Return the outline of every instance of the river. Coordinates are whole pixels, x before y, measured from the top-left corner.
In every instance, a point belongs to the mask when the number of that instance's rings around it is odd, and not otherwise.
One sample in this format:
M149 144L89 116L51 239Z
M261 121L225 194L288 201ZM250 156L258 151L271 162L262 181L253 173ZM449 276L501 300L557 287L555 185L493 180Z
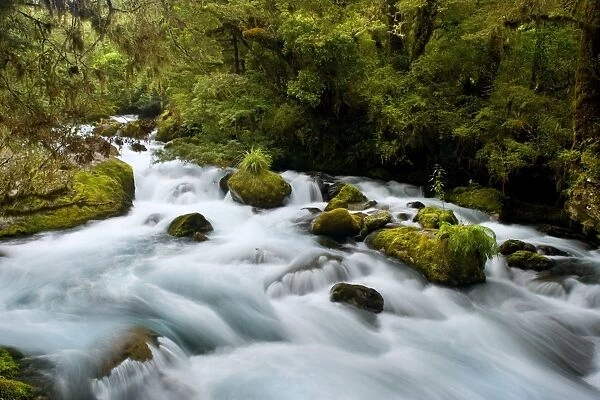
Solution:
M43 367L57 399L306 400L413 399L417 400L600 399L600 253L579 242L549 237L530 227L496 223L482 213L448 204L463 223L481 223L495 230L499 242L511 238L555 246L577 257L577 269L548 276L508 268L502 257L487 261L485 284L459 290L428 284L419 273L368 248L363 242L331 246L306 231L307 207L324 207L318 187L309 176L289 171L282 174L294 187L287 206L262 212L236 203L217 186L223 170L171 162L152 165L150 152L136 153L124 149L122 159L135 167L136 201L127 216L91 223L76 229L0 243L0 287L0 344L22 349ZM151 362L126 361L107 378L90 379L88 368L101 343L112 340L121 329L142 325L162 335ZM423 198L419 187L346 176L370 198L388 206L393 213L416 211L405 207L410 200L439 205L437 200ZM341 280L376 288L385 298L384 313L375 315L329 301L328 290ZM175 216L191 212L201 212L215 227L208 242L198 243L173 239L164 232Z

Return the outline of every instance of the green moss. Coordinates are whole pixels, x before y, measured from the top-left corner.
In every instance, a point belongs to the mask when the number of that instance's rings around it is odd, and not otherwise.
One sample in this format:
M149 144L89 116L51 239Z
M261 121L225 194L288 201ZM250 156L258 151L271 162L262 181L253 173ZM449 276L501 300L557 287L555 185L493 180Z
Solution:
M446 197L447 200L460 206L470 208L476 209L490 213L500 215L502 211L504 198L503 194L498 190L491 188L469 187L458 187L451 191Z
M206 233L212 231L213 228L209 221L207 221L203 215L198 213L187 214L182 215L174 219L169 225L168 230L169 235L176 237L187 237L194 238L196 233Z
M187 136L187 131L183 124L180 116L176 113L170 110L166 111L157 118L156 123L157 132L156 136L156 140L164 142L169 142L172 140L186 136Z
M362 225L362 216L358 214L352 214L346 209L341 208L330 211L326 211L320 214L313 222L311 226L311 230L313 234L342 238L354 236L360 232Z
M263 208L272 208L282 206L285 198L291 193L291 186L279 175L270 171L262 171L256 174L246 171L239 170L232 175L227 183L234 200L241 203Z
M14 378L18 374L19 370L19 366L14 360L10 353L5 349L0 349L0 377L9 378Z
M527 251L518 251L509 255L507 258L508 265L511 267L528 270L543 271L552 268L554 264L553 261L546 257L539 254Z
M366 235L378 229L383 228L386 224L390 222L392 218L391 212L384 210L380 210L375 213L367 216L364 219L364 226L360 234Z
M0 399L5 400L28 400L34 398L34 391L33 387L27 384L14 380L7 379L0 377Z
M356 186L349 184L345 184L334 198L332 198L326 207L324 211L330 211L336 209L343 208L347 209L350 204L359 203L365 203L368 199L364 195Z
M591 181L584 181L572 188L569 198L565 205L565 209L570 219L578 223L582 226L585 233L598 236L600 232L600 200L600 185Z
M373 248L384 251L387 255L395 258L416 268L426 277L428 281L449 286L462 286L485 282L484 263L476 252L464 254L459 257L452 254L448 249L447 240L437 236L435 231L429 230L422 230L412 227L402 227L391 229L383 229L374 234L370 242Z
M439 228L441 223L444 222L454 225L458 224L458 221L452 210L444 210L440 208L431 206L420 209L414 219L415 222L419 222L424 228L429 229L435 229Z
M94 127L93 132L94 135L109 137L116 136L122 125L120 122L113 120L103 120Z
M152 120L142 119L139 120L131 121L122 126L120 130L120 136L125 137L136 139L146 139L150 134L154 128L154 124Z
M101 219L124 214L131 206L135 191L133 172L129 165L117 159L112 159L101 163L87 170L78 171L73 177L70 190L66 193L53 198L39 197L34 196L19 200L5 207L1 211L8 216L0 225L0 238L27 235L45 231L71 228L92 220Z
M536 252L536 249L534 245L515 239L509 239L502 243L499 248L499 252L503 255L509 255L514 253L518 251Z

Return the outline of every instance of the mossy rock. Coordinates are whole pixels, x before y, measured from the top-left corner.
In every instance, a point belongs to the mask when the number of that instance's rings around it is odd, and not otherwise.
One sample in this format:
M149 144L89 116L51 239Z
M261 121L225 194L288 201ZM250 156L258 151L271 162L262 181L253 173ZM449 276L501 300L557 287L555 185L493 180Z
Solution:
M94 135L108 137L116 136L123 124L120 122L113 120L102 120L95 126L92 132Z
M27 400L34 399L36 395L33 387L25 383L16 380L6 379L0 376L0 400Z
M9 378L13 378L17 376L19 372L19 366L11 354L8 350L4 348L0 348L0 377Z
M311 233L318 235L323 235L338 238L352 237L358 234L362 227L362 217L357 214L352 214L346 209L341 208L330 211L326 211L320 214L311 224Z
M156 127L157 129L156 140L167 143L177 138L188 136L187 130L183 124L181 117L175 111L167 110L156 119Z
M365 286L346 283L338 283L333 286L330 291L330 301L344 303L360 309L375 313L379 313L383 311L384 304L384 300L381 294L374 289Z
M424 228L429 229L438 229L443 221L452 225L457 225L458 221L453 211L451 210L444 210L440 208L432 206L428 206L420 209L412 221L419 222Z
M191 213L189 214L181 215L174 219L170 224L168 228L168 234L175 237L184 237L195 238L197 233L204 234L214 230L209 221L200 213Z
M150 134L153 130L155 126L154 121L147 119L141 119L139 120L131 121L122 126L119 132L119 136L140 140L147 139Z
M363 219L364 225L360 233L364 236L368 235L370 233L382 228L391 221L392 215L390 211L384 210L380 210L375 213L367 216Z
M365 204L368 200L366 196L355 186L350 184L344 184L339 191L329 202L324 211L329 211L340 208L349 209L353 205L357 205ZM361 211L365 207L361 208L359 207Z
M5 216L0 222L0 238L28 235L46 231L72 228L89 221L122 215L130 209L135 193L135 187L132 167L117 159L110 159L90 168L80 170L74 174L68 190L64 193L54 196L33 196L19 199L10 204L3 207L0 211Z
M231 193L233 200L243 204L261 208L273 208L282 206L286 197L290 195L292 190L291 186L279 175L273 172L265 170L258 173L253 173L246 171L239 170L232 175L226 183Z
M512 267L526 270L543 271L550 269L554 266L554 262L548 258L542 255L532 252L520 250L507 256L507 260L508 266Z
M581 225L585 234L596 237L600 241L600 184L590 181L585 181L575 186L572 190L568 200L565 204L565 210L569 218Z
M381 250L386 254L414 267L421 272L431 282L453 287L485 282L486 278L484 272L485 261L475 252L465 254L459 257L452 254L448 249L448 244L446 239L438 237L435 230L423 230L413 227L401 227L397 228L380 230L371 235L369 242L374 249Z
M515 239L510 239L503 242L499 247L499 253L506 256L514 253L518 251L523 251L536 252L536 249L534 245Z
M447 201L451 202L460 206L479 210L499 216L502 212L503 208L504 196L501 192L493 188L473 187L457 187L450 192L446 196Z
M153 355L150 346L159 347L158 335L151 330L141 327L136 327L127 330L121 334L113 345L106 357L102 361L98 373L99 378L110 375L111 371L125 360L129 359L135 361L143 362L153 360Z

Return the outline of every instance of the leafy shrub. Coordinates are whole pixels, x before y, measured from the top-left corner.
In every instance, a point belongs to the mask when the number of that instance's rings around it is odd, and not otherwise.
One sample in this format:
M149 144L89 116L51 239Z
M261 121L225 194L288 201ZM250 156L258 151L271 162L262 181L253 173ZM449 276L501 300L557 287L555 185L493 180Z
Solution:
M479 257L482 264L488 259L490 259L498 253L498 248L494 231L487 227L480 225L452 225L443 221L437 233L438 237L447 240L448 245L448 249L455 258L462 258L466 257L470 254L475 254Z
M272 157L266 152L261 148L253 148L249 151L246 151L243 158L238 165L240 170L251 173L257 175L264 171L268 171L270 169L272 162Z

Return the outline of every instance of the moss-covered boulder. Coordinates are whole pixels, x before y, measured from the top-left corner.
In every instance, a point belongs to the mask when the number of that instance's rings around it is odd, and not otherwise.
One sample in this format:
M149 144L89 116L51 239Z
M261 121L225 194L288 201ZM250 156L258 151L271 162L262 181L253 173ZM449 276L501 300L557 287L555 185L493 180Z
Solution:
M183 123L181 116L176 112L172 110L167 110L156 119L156 127L157 129L156 140L167 143L174 139L188 136L187 130Z
M544 271L552 268L554 264L552 260L542 255L535 253L527 251L518 251L507 256L507 260L508 266L525 270Z
M448 248L448 242L445 238L438 236L434 230L423 230L413 227L400 227L398 228L380 230L371 235L369 242L372 247L417 269L431 282L454 287L486 282L484 271L485 261L476 251L464 253L459 256L451 252Z
M363 227L361 233L364 237L370 233L382 228L391 221L392 215L390 211L386 210L380 210L372 214L366 216L363 221Z
M325 211L329 211L342 208L347 209L352 208L356 210L362 210L366 208L364 206L368 201L367 197L355 186L350 184L344 184L336 195L330 200L325 209ZM353 204L356 207L352 207Z
M147 150L146 146L139 142L135 142L130 145L130 149L135 152L143 152L147 151Z
M451 210L444 210L440 208L432 206L424 207L425 208L420 209L414 218L413 221L421 224L424 228L429 229L435 229L439 228L441 223L444 222L454 225L458 224L458 221L453 211Z
M109 119L107 120L103 120L98 123L94 128L92 132L95 135L100 136L111 137L117 135L123 124L115 120Z
M384 300L380 293L374 289L365 286L346 283L338 283L333 286L330 291L330 301L344 303L360 309L375 313L379 313L383 311L384 304Z
M352 214L346 209L341 208L330 211L326 211L320 214L311 224L311 232L318 235L323 235L338 238L352 237L358 234L361 230L363 221L360 215Z
M151 330L141 327L136 327L127 330L118 336L99 365L98 378L110 375L111 371L125 360L129 359L133 361L145 362L153 359L153 355L150 346L159 347L158 335Z
M499 247L499 253L506 256L514 253L518 251L523 251L536 252L536 248L534 245L515 239L510 239L503 242Z
M147 139L155 127L154 121L150 119L141 119L128 122L120 128L119 134L120 136L140 140Z
M32 196L18 199L7 205L1 207L0 212L3 216L0 220L0 238L27 235L45 231L71 228L92 220L96 220L125 214L131 206L135 193L133 170L129 165L117 159L110 159L94 166L77 171L73 176L68 188L62 192L43 196Z
M35 394L34 388L31 386L18 380L17 379L20 372L20 366L8 349L0 348L0 399L23 400L33 399Z
M200 213L191 213L189 214L181 215L174 219L170 224L167 231L169 235L176 237L186 237L195 239L197 233L204 234L213 231L213 228L209 221Z
M252 173L248 171L240 170L232 175L226 183L231 193L233 200L243 204L250 205L261 208L273 208L282 206L286 197L290 195L292 190L290 185L279 175L266 169L257 173Z
M460 206L470 208L476 209L499 216L501 213L503 208L504 196L501 192L495 189L475 186L469 187L458 187L454 189L446 195L446 200Z
M580 224L583 228L584 233L593 237L600 241L600 184L592 181L584 181L573 188L569 198L565 205L565 211L570 219Z

